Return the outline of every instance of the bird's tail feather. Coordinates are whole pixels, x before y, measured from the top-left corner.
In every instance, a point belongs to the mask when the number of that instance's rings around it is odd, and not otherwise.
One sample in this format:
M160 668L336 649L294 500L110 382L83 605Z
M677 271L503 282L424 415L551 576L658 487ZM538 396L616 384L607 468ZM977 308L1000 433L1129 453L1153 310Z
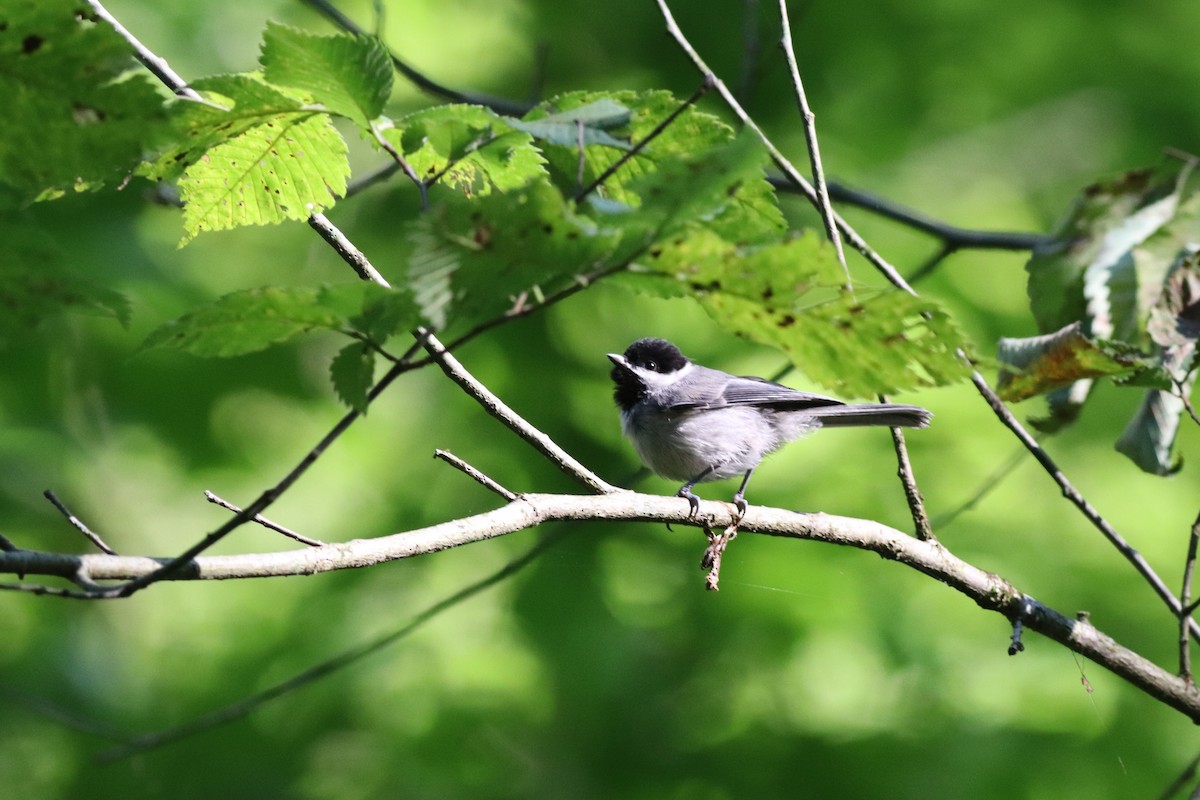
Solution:
M932 416L931 412L923 408L911 405L897 404L848 404L820 408L813 416L820 420L823 427L850 426L878 426L923 428L928 427Z

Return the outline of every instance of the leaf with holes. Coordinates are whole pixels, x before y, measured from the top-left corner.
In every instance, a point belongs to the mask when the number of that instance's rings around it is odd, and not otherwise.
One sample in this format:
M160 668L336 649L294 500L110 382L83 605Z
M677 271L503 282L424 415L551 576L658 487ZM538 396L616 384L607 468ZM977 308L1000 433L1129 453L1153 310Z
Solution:
M179 185L184 207L184 236L181 247L201 232L229 229L241 226L274 224L287 220L301 220L332 205L334 198L344 195L349 170L344 143L325 114L301 113L280 115L250 129L231 139L208 150L199 161L187 169Z
M509 191L545 175L544 159L528 133L514 130L498 115L483 107L467 105L445 105L419 111L395 121L395 127L384 131L383 136L404 155L419 177L427 181L441 174L440 182L467 194L488 194L491 190Z

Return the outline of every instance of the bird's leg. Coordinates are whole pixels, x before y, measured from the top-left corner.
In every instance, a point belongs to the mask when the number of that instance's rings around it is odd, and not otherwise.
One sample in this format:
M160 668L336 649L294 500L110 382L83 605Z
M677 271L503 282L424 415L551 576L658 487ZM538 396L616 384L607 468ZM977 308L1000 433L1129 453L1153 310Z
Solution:
M733 497L733 503L740 513L736 522L740 522L745 515L748 509L748 505L744 498L744 494L755 468L753 467L747 471L743 480L738 490Z
M689 503L690 508L688 517L690 519L695 517L699 510L700 498L691 491L695 484L703 480L715 470L715 466L709 466L702 472L679 489L676 494L680 497L686 499Z

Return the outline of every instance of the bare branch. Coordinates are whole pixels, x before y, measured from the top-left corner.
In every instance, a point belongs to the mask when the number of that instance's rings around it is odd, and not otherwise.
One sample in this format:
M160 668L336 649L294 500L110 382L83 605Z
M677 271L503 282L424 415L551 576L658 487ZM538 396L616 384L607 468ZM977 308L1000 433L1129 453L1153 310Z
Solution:
M94 545L102 551L109 554L116 555L116 551L107 545L100 536L89 529L87 525L74 515L59 499L52 490L45 490L43 495L62 515Z
M449 452L438 448L435 452L435 457L444 461L473 479L481 485L509 501L516 500L518 496L481 471Z
M447 375L490 413L546 457L567 474L598 493L609 493L622 491L605 481L567 453L543 433L530 424L493 394L470 374L446 349L431 332L422 329L419 334L426 349Z
M191 100L205 102L200 94L189 87L186 83L169 65L165 60L155 54L146 47L114 17L110 14L98 0L87 0L93 12L111 26L132 46L136 58L161 82L169 88L177 95Z
M692 61L700 73L713 81L714 86L724 101L741 123L753 131L767 149L776 165L810 202L817 206L819 199L815 190L782 153L743 108L733 94L700 57L679 28L664 0L656 0L666 23L667 30ZM835 212L834 217L837 227L850 243L896 287L915 295L911 287L894 267L866 244L865 240Z
M400 152L385 138L375 124L371 124L370 129L373 136L382 149L389 154L393 160L410 180L415 184L418 189L421 203L421 209L424 211L429 209L428 185L418 176L413 168Z
M894 203L876 195L835 182L829 182L830 195L839 201L865 209L919 231L933 236L945 242L952 251L962 249L1004 250L1027 251L1047 242L1052 238L1043 234L1020 232L970 230L950 225ZM784 181L774 178L773 183L779 188L783 184L786 190L792 190Z
M977 371L972 374L973 383L997 416L1017 437L1059 486L1064 496L1075 505L1078 509L1133 566L1137 570L1172 611L1176 617L1180 616L1182 605L1136 549L1131 546L1098 512L1073 485L1049 455L1024 428ZM1200 626L1193 619L1189 623L1193 637L1200 638Z
M383 277L373 266L365 255L335 226L321 212L312 212L307 222L362 279L390 288L390 284Z
M1200 515L1198 515L1190 531L1183 581L1180 597L1179 630L1180 675L1189 682L1193 682L1191 667L1189 627L1192 611L1192 582L1197 556L1198 544L1200 544Z
M837 258L843 269L846 280L845 289L853 295L853 285L830 200L821 159L815 124L815 115L809 106L798 68L793 47L786 0L779 0L778 4L782 27L781 42L789 69L794 92L801 115L816 193L816 204L826 229L827 236L834 246Z
M914 532L918 539L925 541L936 541L913 470L902 430L898 428L890 428L898 463L897 474L903 485L906 498L914 524ZM887 398L881 397L881 402L885 402Z
M1023 626L1069 647L1193 720L1200 720L1200 689L1116 643L1086 620L1069 618L1029 597L1000 577L959 559L936 542L926 542L875 522L823 514L804 514L754 505L738 523L739 532L827 542L872 551L886 559L900 562L963 593L983 608L1023 622ZM699 524L681 499L623 491L590 496L528 494L494 511L425 528L372 539L360 539L318 547L272 553L198 557L166 576L171 579L223 579L312 574L340 569L357 568L486 540L556 520L634 520L695 526ZM22 551L0 553L0 571L71 577L78 572L96 580L128 579L158 573L163 561L149 558L96 554L68 555ZM702 501L699 513L719 525L737 521L727 502Z
M268 529L279 533L298 542L311 546L321 546L327 544L322 541L310 538L276 523L257 514L252 521ZM240 514L243 510L235 505L219 497L209 490L204 490L204 496L209 502L226 509L236 514Z

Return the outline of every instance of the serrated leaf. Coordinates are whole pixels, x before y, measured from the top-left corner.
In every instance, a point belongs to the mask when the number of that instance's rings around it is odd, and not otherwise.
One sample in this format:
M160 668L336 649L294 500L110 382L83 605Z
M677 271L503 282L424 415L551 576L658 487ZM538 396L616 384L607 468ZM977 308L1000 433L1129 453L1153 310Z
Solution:
M211 148L198 162L187 169L179 185L184 207L184 245L201 232L228 229L245 225L276 224L287 219L301 220L332 205L333 199L344 195L349 171L345 144L332 125L328 116L321 114L281 115L249 129L229 141Z
M415 112L396 121L395 127L383 132L384 137L404 154L418 176L427 181L441 174L440 182L468 194L486 195L493 189L507 192L546 174L543 158L529 134L511 129L500 116L483 107L466 105L446 105Z
M331 362L330 373L332 384L337 395L347 406L361 413L366 413L368 406L368 394L373 382L375 366L375 352L363 342L354 342L341 349Z
M93 190L124 179L165 133L166 123L162 93L145 73L126 74L135 64L129 44L108 25L91 19L86 5L68 0L5 4L0 34L0 94L4 101L4 132L0 139L0 206L16 207L69 192Z
M247 73L202 78L192 82L190 86L205 98L204 104L179 98L169 106L171 123L176 135L172 146L160 154L154 161L143 166L140 173L154 181L175 180L190 166L199 161L209 149L228 141L262 124L284 116L304 113L304 99L266 84L259 74Z
M317 35L269 21L264 34L260 58L266 80L274 84L299 89L309 94L314 101L321 104L331 113L347 117L363 128L381 114L392 89L393 67L387 50L377 38L345 34Z
M536 305L540 298L610 264L620 234L600 228L574 213L560 193L543 179L508 194L483 197L471 202L446 192L442 202L418 219L409 233L409 281L422 316L440 330L452 324L472 324Z
M944 310L934 302L891 291L878 293L858 302L838 289L843 277L831 246L814 233L774 245L740 248L707 231L693 233L652 249L642 264L654 266L661 278L668 275L696 297L719 325L736 334L781 349L808 376L844 396L861 396L957 382L970 372L956 351L968 347L964 336ZM626 279L632 284L639 276L632 271ZM663 287L651 284L651 290L663 294Z
M629 149L630 143L610 135L607 131L625 125L632 115L629 109L612 99L606 97L549 114L546 106L553 107L553 101L529 112L522 120L509 117L504 119L512 128L523 131L538 139L562 146L572 147L598 145L620 149Z
M1200 254L1191 254L1180 263L1163 283L1160 295L1151 310L1148 331L1154 342L1165 349L1194 346L1200 337Z
M737 204L742 187L754 183L766 184L763 169L767 155L753 134L745 133L729 143L691 154L659 161L654 170L628 182L627 189L639 198L635 214L623 215L624 227L643 230L654 239L667 238L680 228L700 222L718 236L726 228L711 223L721 218L730 207ZM751 228L740 232L749 240L755 233Z
M1113 343L1106 343L1084 334L1081 323L1076 322L1052 334L1025 338L1003 338L999 341L997 357L1002 365L997 390L1001 398L1009 402L1016 402L1068 386L1082 379L1132 374L1147 367L1146 359L1139 353Z
M259 351L313 329L339 329L351 326L351 320L389 293L402 294L366 282L319 287L269 287L235 292L160 326L149 334L142 345L142 350L157 347L175 348L201 357L231 357Z
M1128 457L1143 471L1162 476L1174 474L1182 468L1182 459L1172 459L1171 454L1184 408L1182 400L1172 393L1161 391L1149 391L1143 398L1140 406L1116 443L1116 449Z

